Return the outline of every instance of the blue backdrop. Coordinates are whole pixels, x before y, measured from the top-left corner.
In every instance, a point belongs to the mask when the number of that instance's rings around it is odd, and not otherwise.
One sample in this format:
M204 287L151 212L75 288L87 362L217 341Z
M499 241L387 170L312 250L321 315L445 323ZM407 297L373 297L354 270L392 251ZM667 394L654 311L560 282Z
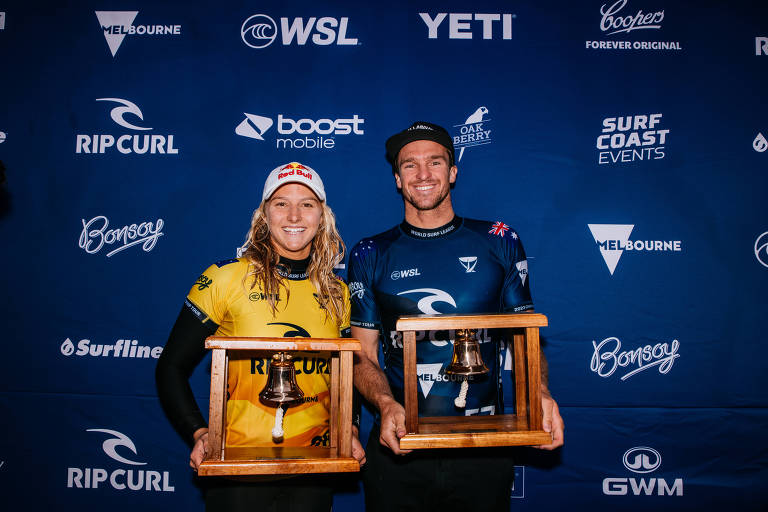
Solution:
M0 7L0 153L7 179L0 189L1 318L7 328L0 366L0 491L12 509L48 510L50 505L87 510L203 510L196 480L187 466L188 450L158 407L153 376L156 361L185 296L200 271L214 261L233 256L244 237L269 169L296 159L321 172L347 245L401 221L403 209L383 153L386 137L419 119L440 123L456 137L459 177L452 196L459 215L502 221L517 229L526 247L536 310L549 316L550 326L542 331L554 392L566 423L566 447L551 455L521 449L513 510L559 511L565 506L603 510L706 510L726 505L757 511L768 505L764 333L768 283L768 101L768 8L764 2L621 0L527 2L473 1L359 3L323 1L268 2L92 1L7 2ZM363 498L353 479L349 492L336 496L336 510L360 510ZM206 409L209 377L205 363L192 376L195 392Z

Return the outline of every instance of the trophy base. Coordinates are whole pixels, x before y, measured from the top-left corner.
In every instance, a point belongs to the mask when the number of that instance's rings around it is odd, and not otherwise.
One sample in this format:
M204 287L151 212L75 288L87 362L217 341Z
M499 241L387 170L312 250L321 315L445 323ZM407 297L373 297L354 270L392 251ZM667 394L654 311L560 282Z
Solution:
M484 447L522 446L548 444L552 442L551 434L542 430L528 430L528 418L512 415L490 415L492 416L442 417L419 417L418 432L406 434L400 441L400 449L464 448Z
M341 457L331 456L331 448L313 447L251 447L239 448L227 447L223 460L207 460L202 462L198 470L198 476L230 476L295 474L318 473L359 472L360 466L356 459L349 457Z

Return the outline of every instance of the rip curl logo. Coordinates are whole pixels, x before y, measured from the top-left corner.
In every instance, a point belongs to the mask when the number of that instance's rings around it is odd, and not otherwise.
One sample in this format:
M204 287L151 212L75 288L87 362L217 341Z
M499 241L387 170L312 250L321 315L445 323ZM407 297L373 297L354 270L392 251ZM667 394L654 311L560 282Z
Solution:
M620 368L632 369L619 378L623 381L639 373L652 368L657 367L660 374L667 374L672 368L676 359L680 357L679 350L680 344L678 340L673 340L669 343L662 343L650 344L628 351L622 349L621 341L616 337L609 337L598 343L592 340L593 352L590 363L590 370L604 378L609 378Z
M434 304L441 302L446 303L456 308L457 306L452 296L443 290L426 288L403 291L396 295L403 295L413 293L427 294L417 302L418 309L424 314L436 315L441 313L435 309Z
M88 432L99 432L109 434L115 437L106 439L102 445L104 452L112 459L125 464L134 465L146 465L146 462L138 462L130 460L120 455L116 451L118 447L124 447L131 451L135 455L137 455L137 450L132 440L125 435L117 431L106 429L87 429Z
M109 257L130 247L140 244L145 252L151 251L155 246L159 237L163 236L162 230L165 222L160 218L153 222L143 222L139 224L133 224L109 230L109 219L105 216L97 216L88 221L82 219L82 229L79 239L79 247L87 253L92 254L98 253L105 245L120 244L105 255Z
M294 330L286 331L283 335L283 337L311 337L310 333L306 330L300 326L290 323L277 322L273 323L269 323L266 325L280 325L289 327Z
M195 283L197 286L198 291L201 291L209 287L213 282L214 281L203 274L199 277Z

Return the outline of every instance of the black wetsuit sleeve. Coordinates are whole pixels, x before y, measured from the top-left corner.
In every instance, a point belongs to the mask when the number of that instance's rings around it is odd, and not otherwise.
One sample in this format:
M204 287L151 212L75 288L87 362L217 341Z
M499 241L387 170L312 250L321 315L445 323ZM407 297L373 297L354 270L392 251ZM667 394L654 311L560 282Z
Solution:
M186 303L182 308L159 359L156 369L156 382L159 399L170 421L187 442L191 442L195 431L208 426L198 406L188 380L195 368L206 355L205 338L213 334L219 326L208 319L202 323Z

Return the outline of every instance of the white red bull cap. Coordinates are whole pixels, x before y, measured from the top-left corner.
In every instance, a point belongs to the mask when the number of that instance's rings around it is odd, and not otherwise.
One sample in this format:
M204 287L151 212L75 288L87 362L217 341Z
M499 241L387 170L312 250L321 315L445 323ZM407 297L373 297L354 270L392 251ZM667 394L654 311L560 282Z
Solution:
M266 200L281 186L288 183L299 183L305 185L313 191L321 201L325 201L326 197L323 183L319 175L310 167L297 162L292 162L287 164L279 166L272 171L267 178L264 187L262 200Z

